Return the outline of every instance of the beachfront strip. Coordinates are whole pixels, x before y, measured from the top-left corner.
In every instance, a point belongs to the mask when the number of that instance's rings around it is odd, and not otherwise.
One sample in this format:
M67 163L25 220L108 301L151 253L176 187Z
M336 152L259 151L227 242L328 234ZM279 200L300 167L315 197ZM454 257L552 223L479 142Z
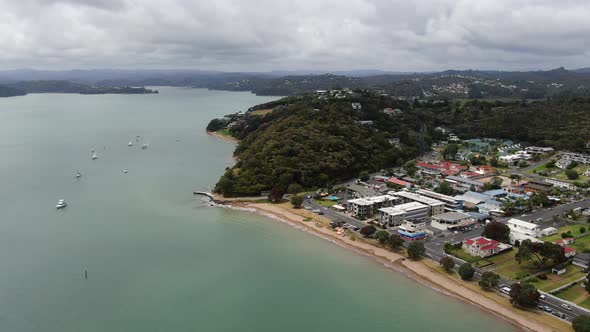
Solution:
M532 282L542 293L543 310L571 322L577 315L590 313L585 307L590 301L590 296L584 289L586 269L590 266L590 255L583 252L590 241L590 232L585 233L584 224L587 216L590 221L590 203L584 197L587 191L571 182L524 173L515 167L513 172L499 171L490 165L468 166L463 163L443 161L415 162L416 172L410 176L401 170L373 175L369 179L350 181L329 195L336 204L328 217L332 219L344 218L336 225L349 225L350 232L369 224L400 236L408 244L417 240L424 241L427 257L437 262L449 254L457 263L455 269L468 262L475 265L477 279L486 271L497 271L502 277L501 282L505 292L514 282ZM564 261L546 259L538 266L515 262L515 254L523 243L549 243L563 248ZM517 150L511 154L524 160L531 160L555 151L551 148L514 146ZM505 224L510 234L503 240L483 236L482 232L492 223ZM581 164L590 163L583 156L564 153L559 158ZM587 294L572 302L569 293L575 290ZM538 163L547 163L546 158ZM446 185L445 190L437 190ZM316 201L323 198L315 196Z

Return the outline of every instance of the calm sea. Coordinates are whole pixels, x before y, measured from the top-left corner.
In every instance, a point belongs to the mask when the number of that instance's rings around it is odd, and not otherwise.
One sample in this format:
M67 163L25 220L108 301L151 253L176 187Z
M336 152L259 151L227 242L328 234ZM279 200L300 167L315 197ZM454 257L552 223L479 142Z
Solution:
M233 144L205 135L204 128L210 119L241 110L270 99L250 94L177 88L159 88L159 95L113 95L85 96L69 94L42 94L0 99L0 331L41 331L45 332L88 331L339 331L511 331L509 325L469 306L420 285L365 258L278 222L245 212L208 207L190 194L196 189L207 190L232 162ZM70 204L66 209L56 211L55 204L62 197ZM90 160L92 147L99 159ZM73 177L77 170L83 174L79 180ZM142 143L150 144L146 151L139 148Z

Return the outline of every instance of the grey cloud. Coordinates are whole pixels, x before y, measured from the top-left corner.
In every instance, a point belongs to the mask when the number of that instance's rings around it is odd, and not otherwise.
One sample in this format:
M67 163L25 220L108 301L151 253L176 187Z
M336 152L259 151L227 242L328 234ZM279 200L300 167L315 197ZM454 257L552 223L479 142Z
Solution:
M110 67L189 68L228 70L325 69L372 68L409 71L445 69L449 68L526 69L587 66L590 38L590 9L585 0L550 1L546 0L416 0L412 1L390 0L285 0L281 1L261 0L252 1L240 0L191 1L181 0L26 0L20 1L0 0L0 63L3 67L70 68Z

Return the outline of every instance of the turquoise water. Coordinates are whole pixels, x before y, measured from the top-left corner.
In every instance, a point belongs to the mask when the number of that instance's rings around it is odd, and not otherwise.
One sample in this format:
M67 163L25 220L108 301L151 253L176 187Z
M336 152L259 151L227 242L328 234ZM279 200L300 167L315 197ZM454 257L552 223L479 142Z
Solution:
M209 120L269 100L246 93L218 92L196 89L161 88L158 95L112 95L92 96L45 94L0 99L0 331L387 331L511 331L509 325L469 306L424 287L365 258L281 223L245 212L208 207L190 194L195 190L207 190L232 162L233 144L205 135L204 129ZM150 144L148 150L126 146L137 135ZM67 199L69 206L63 210L55 210L59 198ZM91 146L98 152L98 160L90 160ZM84 175L78 181L73 176L78 169Z

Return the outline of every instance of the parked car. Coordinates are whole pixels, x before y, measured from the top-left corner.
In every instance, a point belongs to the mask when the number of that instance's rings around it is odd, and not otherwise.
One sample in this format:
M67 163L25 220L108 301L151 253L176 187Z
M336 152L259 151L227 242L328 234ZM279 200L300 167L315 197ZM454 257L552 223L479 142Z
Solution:
M564 303L564 304L561 305L563 308L569 311L573 310L572 309L569 305Z
M548 306L544 306L543 310L549 313L553 312L552 311L552 309Z
M556 311L553 311L552 314L556 316L561 318L565 318L566 317L564 313Z
M542 300L545 300L546 296L543 294L541 294L539 298Z
M511 290L511 288L507 287L502 287L500 290L500 292L505 293L503 294L509 295L509 294Z
M354 225L350 227L355 231L359 231L360 229L360 227L356 226L355 227Z
M319 214L321 213L321 210L317 209L315 209L311 211L314 213Z

